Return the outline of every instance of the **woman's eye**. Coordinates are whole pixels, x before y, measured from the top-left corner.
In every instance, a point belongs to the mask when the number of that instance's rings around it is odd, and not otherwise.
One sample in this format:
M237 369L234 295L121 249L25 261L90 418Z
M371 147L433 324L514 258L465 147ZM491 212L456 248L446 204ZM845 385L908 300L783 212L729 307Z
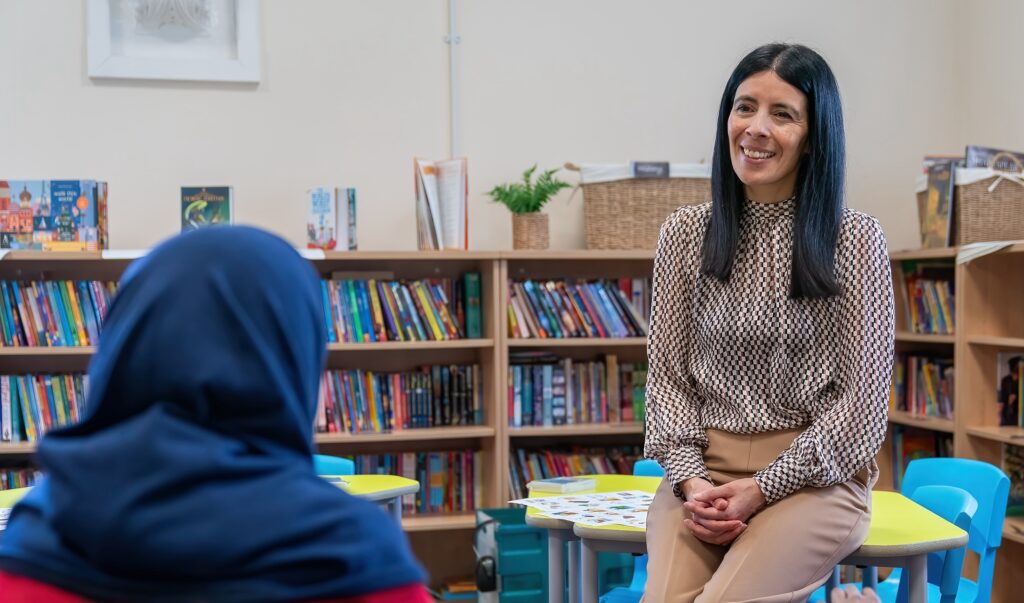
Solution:
M753 109L748 105L742 104L737 106L736 111L740 113L744 113L749 112Z
M777 116L783 119L791 119L791 115L788 112L782 111L776 113L776 117Z

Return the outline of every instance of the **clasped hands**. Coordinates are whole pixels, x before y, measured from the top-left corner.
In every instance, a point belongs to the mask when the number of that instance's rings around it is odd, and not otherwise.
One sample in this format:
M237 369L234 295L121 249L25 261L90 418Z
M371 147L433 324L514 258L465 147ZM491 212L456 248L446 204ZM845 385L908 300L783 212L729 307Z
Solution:
M722 486L715 486L702 478L691 478L681 483L681 490L685 497L684 507L690 512L691 517L685 519L684 524L697 539L710 544L723 545L730 543L746 529L749 518L765 505L765 498L756 481L751 478L738 479Z

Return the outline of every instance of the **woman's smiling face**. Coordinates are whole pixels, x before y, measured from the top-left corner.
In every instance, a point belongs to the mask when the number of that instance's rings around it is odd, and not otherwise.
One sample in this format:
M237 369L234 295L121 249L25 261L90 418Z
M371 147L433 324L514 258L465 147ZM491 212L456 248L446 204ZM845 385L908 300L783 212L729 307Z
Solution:
M783 200L793 196L801 158L806 148L808 133L807 98L802 92L783 80L772 71L764 71L753 75L744 80L737 89L728 121L731 160L735 173L744 184L747 198L755 201L768 202Z

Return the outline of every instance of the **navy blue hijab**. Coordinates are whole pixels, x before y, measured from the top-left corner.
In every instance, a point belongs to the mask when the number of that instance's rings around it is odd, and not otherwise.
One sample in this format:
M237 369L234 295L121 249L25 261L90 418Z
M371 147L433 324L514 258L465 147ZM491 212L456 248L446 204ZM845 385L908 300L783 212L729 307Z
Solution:
M325 337L318 282L312 267L281 239L249 227L214 227L174 237L128 268L108 315L97 354L89 367L90 384L85 415L80 424L48 434L39 445L38 460L47 475L15 508L0 543L0 569L58 586L86 597L107 600L279 601L352 596L424 581L424 577L396 523L374 504L347 495L315 475L311 458L318 385L325 358Z

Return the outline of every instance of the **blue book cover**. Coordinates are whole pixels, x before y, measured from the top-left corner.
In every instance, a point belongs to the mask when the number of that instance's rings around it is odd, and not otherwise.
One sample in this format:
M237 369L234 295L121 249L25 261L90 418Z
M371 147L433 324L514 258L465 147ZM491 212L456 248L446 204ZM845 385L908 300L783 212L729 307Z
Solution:
M55 237L42 240L37 232L32 235L46 249L81 250L99 250L99 215L96 196L96 182L91 180L55 180L50 182L52 226L55 231Z

